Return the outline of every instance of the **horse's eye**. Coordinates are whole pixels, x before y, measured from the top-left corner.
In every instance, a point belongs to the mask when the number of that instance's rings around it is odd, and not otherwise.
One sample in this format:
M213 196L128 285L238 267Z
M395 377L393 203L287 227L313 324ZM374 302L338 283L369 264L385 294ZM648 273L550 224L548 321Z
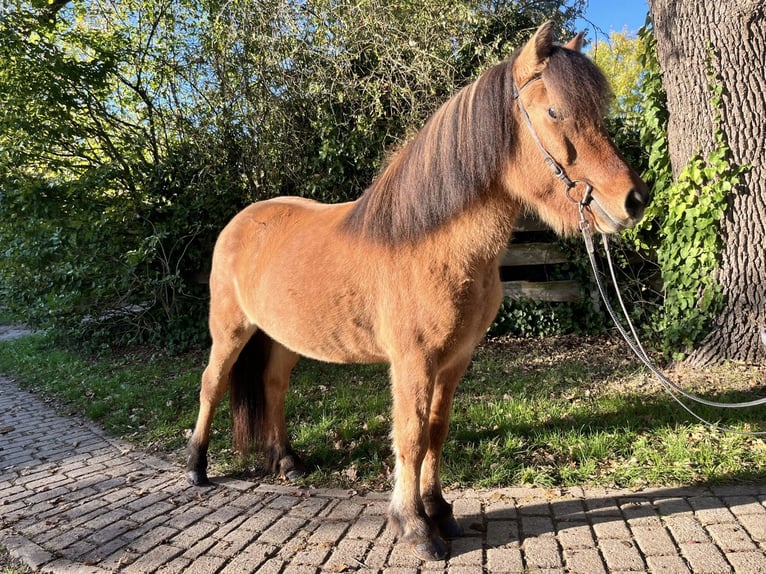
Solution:
M549 107L547 112L550 118L554 120L557 120L561 118L555 108L551 107Z

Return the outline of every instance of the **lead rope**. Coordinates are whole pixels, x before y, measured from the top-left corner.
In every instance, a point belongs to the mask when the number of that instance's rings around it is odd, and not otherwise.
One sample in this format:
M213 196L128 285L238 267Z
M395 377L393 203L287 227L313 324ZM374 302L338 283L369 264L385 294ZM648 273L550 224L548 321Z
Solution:
M581 230L597 287L606 309L616 327L630 348L647 368L655 375L665 391L685 410L697 420L714 429L739 435L754 436L766 436L766 431L743 431L729 427L720 426L705 419L690 409L677 395L681 396L703 405L719 408L738 409L758 406L766 404L766 397L754 400L734 403L712 401L686 391L668 379L650 359L641 344L619 290L606 234L601 235L615 291L625 319L630 329L631 335L625 328L610 303L598 267L595 255L595 249L589 223L585 217L584 211L594 199L592 195L593 188L587 180L570 180L563 168L547 151L538 137L530 118L521 99L521 93L530 83L543 79L539 76L534 76L519 89L513 81L513 97L516 102L522 117L535 143L553 174L564 184L566 196L572 202L578 204ZM578 201L571 196L571 191L581 183L584 187L583 197Z
M703 405L719 408L735 409L748 408L766 404L766 397L749 401L737 402L724 402L712 401L686 391L667 378L651 360L641 344L638 336L630 318L618 287L607 235L602 233L602 240L615 292L625 320L630 329L630 333L623 325L609 301L606 290L602 281L595 255L595 248L590 230L590 225L583 214L586 204L580 203L579 207L580 215L580 226L596 284L607 311L619 332L630 348L647 368L654 374L665 390L685 411L704 424L716 430L740 435L753 436L766 436L766 431L745 431L719 425L702 417L689 408L677 395L681 396Z

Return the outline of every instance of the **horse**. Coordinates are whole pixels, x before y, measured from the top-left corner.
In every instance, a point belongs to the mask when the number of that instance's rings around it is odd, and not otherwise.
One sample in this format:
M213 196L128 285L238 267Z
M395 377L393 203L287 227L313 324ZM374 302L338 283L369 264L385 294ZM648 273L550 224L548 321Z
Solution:
M305 467L289 444L284 406L291 371L301 357L336 363L389 363L392 394L392 441L396 464L387 520L398 540L425 561L445 558L446 541L462 534L440 483L440 456L447 433L453 395L474 351L497 313L502 297L497 261L522 210L532 209L560 235L573 234L582 221L603 233L616 233L640 221L648 201L647 187L626 162L606 132L604 118L611 94L605 75L582 53L582 33L563 46L553 42L552 23L547 21L511 58L491 68L443 104L414 137L396 153L357 201L329 205L298 197L280 197L253 203L235 216L219 234L211 261L209 326L213 344L202 378L198 419L189 442L187 478L193 485L208 485L207 456L212 416L228 388L231 397L234 443L244 453L259 443L274 473L291 480L303 475Z

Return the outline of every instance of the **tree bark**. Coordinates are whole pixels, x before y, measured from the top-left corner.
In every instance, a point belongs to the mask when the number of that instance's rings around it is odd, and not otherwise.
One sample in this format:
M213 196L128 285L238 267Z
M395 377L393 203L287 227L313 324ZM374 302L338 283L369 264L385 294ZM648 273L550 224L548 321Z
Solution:
M762 0L649 0L669 113L668 140L673 173L676 177L696 152L708 153L715 146L714 131L715 110L711 106L707 61L712 47L712 65L723 85L723 129L735 164L752 166L740 187L731 193L721 228L724 246L717 278L724 291L725 307L713 323L711 331L690 356L689 362L699 367L729 359L754 364L766 364L766 346L762 340L762 333L766 333L766 163L764 159L766 144L766 101L764 86L766 82L766 3Z

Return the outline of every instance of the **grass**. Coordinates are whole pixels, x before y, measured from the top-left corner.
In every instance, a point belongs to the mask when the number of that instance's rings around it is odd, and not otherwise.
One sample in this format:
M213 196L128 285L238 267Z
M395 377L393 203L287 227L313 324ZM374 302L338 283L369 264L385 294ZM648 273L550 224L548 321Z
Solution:
M4 546L0 545L0 574L30 574L34 571L20 560L13 558L8 550Z
M629 358L623 346L607 338L560 338L492 341L480 347L456 395L451 428L443 456L444 485L483 487L529 484L543 486L592 485L632 487L762 480L766 477L766 445L762 439L714 431L692 420ZM177 356L137 349L93 357L55 348L46 337L37 335L0 344L0 372L15 374L25 386L56 402L63 411L93 418L109 432L151 450L167 453L182 464L184 447L196 417L198 378L206 360L203 352ZM305 480L314 485L377 489L389 488L393 464L389 435L391 423L388 379L386 366L340 366L305 360L296 367L286 405L291 440L313 473ZM763 370L726 366L701 375L680 368L675 373L684 383L711 397L737 400L763 391ZM228 406L223 404L214 422L210 453L215 472L252 475L267 481L258 460L239 463L231 449ZM764 429L763 411L717 411L702 409L702 415L737 429Z

